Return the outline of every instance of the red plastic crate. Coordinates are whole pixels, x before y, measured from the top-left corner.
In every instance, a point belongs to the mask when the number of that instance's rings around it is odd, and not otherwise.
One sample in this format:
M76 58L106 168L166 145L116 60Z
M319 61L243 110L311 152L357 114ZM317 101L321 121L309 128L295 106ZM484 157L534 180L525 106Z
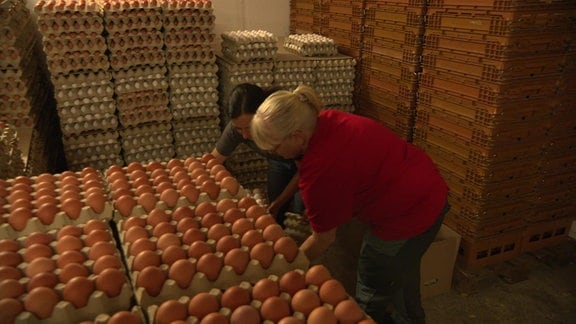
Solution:
M496 265L511 259L521 252L523 234L523 230L504 233L491 237L477 240L470 240L463 237L461 243L459 252L458 263L465 269L476 269L487 266Z
M416 27L423 27L425 23L425 17L423 7L401 6L381 4L367 4L365 10L365 15L366 23L373 23L377 21L385 22L392 25Z
M393 96L376 91L365 91L365 92L361 90L359 98L359 104L364 107L372 107L377 110L380 106L393 112L405 115L410 115L414 118L415 112L414 107L414 103L410 101L404 100L397 96Z
M571 217L555 220L528 224L523 236L521 252L527 252L534 251L561 243L567 240L570 230L571 224L576 218Z
M358 17L362 17L362 13L363 5L362 1L346 0L331 0L327 1L321 1L321 12L331 15L335 14L336 15L344 15Z
M400 6L421 7L425 7L427 3L427 0L395 0L397 1L391 0L392 1L386 0L365 0L366 5L389 5Z
M464 1L460 0L430 0L428 5L432 8L457 8L474 9L497 10L512 10L525 9L532 10L556 8L565 8L574 7L574 3L569 0L468 0Z
M396 43L402 46L422 47L422 38L425 30L421 27L400 26L398 25L389 24L383 21L366 21L364 25L364 33L367 40L375 38L391 43Z
M347 32L339 29L331 29L323 28L321 34L326 37L332 38L336 42L339 53L350 56L357 59L360 57L361 45L361 35L359 34Z
M361 12L354 15L331 14L323 13L320 21L322 30L327 29L332 30L334 29L349 33L356 29L362 25L362 16Z
M453 199L452 194L448 201L451 201L452 207L451 211L446 215L444 222L454 228L464 236L469 239L477 240L512 231L522 230L525 226L525 222L522 218L526 215L522 212L510 214L505 217L489 219L485 219L469 218L462 215L466 212L464 207Z
M371 118L381 123L392 130L396 134L401 137L407 140L411 140L412 132L412 122L409 116L402 114L396 113L390 110L384 109L379 109L372 106L368 107L359 104L356 111L357 114Z

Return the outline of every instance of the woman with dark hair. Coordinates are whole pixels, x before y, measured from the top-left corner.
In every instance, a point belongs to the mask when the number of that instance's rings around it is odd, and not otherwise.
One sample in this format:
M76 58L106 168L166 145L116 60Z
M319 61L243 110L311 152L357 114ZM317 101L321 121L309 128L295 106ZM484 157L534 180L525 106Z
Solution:
M250 132L250 123L259 105L272 93L279 89L264 89L256 85L244 83L237 86L233 89L230 95L228 110L228 116L230 120L223 131L221 136L211 154L222 163L230 156L239 144L244 143L256 152L266 157L269 163L267 191L269 202L269 211L280 225L284 226L284 215L297 191L298 178L297 167L293 159L285 159L279 156L260 149L252 140ZM296 208L299 209L298 200L296 198Z

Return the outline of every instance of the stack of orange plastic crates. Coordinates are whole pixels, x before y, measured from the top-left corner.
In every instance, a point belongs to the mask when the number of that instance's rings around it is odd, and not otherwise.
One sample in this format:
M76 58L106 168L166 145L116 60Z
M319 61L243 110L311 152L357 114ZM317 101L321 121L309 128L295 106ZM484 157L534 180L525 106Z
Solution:
M574 148L574 113L568 109L570 93L574 99L574 88L566 80L568 73L567 65L574 56L569 56L571 44L575 41L573 21L576 3L569 0L544 1L534 0L431 0L428 5L422 63L423 68L418 91L417 115L414 132L414 143L424 149L435 161L450 185L452 209L444 222L462 234L461 263L470 268L494 264L510 258L529 247L528 231L533 221L551 222L550 218L563 217L568 225L569 214L574 215L574 204L561 197L568 195L574 197L575 181L559 183L566 176L575 177ZM551 143L558 143L571 150L572 155L563 148L550 150ZM554 237L567 236L567 231Z

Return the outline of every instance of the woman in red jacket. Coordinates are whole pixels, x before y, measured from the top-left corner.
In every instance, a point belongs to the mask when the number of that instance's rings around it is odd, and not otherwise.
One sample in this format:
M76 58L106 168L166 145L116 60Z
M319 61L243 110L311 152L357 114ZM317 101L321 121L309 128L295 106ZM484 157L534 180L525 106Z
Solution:
M322 103L314 90L306 86L301 86L292 92L280 91L273 94L260 105L251 123L252 138L261 148L288 159L300 159L299 186L313 233L300 247L311 261L323 253L335 241L337 228L355 217L369 225L369 231L364 237L358 265L356 300L372 318L381 323L386 322L388 314L384 311L389 304L393 304L392 318L397 322L424 323L424 314L420 299L420 259L436 235L449 208L447 201L448 187L431 160L423 151L397 136L383 125L367 118L334 110L322 110Z

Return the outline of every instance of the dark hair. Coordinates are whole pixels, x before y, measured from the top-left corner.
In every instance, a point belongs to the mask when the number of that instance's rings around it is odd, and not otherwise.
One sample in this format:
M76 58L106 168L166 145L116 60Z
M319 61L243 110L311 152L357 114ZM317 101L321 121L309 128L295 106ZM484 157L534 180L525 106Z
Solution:
M276 87L267 89L262 88L255 84L243 83L236 86L232 91L230 95L229 101L228 114L231 119L235 119L244 114L255 114L261 103L272 93L281 89Z

